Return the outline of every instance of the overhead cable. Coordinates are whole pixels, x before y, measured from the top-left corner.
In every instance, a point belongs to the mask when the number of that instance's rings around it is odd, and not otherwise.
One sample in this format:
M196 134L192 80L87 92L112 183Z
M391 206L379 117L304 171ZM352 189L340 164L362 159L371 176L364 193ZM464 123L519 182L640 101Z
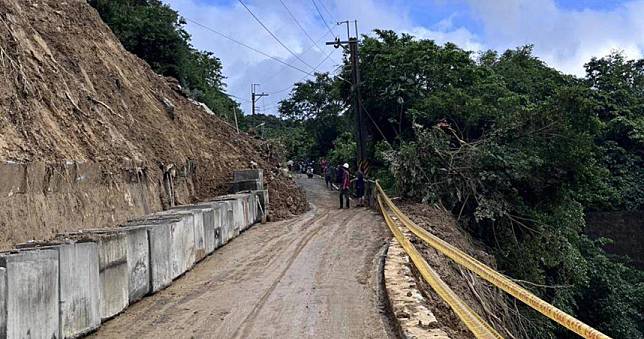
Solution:
M288 47L258 18L252 11L249 7L240 0L237 0L265 30L284 48L292 55L301 62L308 67L312 69L315 68L309 64L305 61Z
M191 22L196 25L201 27L218 35L239 45L244 47L269 58L286 66L301 72L308 75L313 75L313 74L300 68L296 66L286 62L274 56L268 54L258 49L247 44L237 40L227 35L207 26L200 23L196 21L186 17L184 17L185 20Z

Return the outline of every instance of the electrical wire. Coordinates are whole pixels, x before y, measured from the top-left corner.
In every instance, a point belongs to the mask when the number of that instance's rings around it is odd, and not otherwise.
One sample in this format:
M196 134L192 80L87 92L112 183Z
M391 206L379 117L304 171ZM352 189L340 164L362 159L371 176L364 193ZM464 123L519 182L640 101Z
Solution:
M296 66L286 62L274 56L272 56L258 49L248 45L229 36L225 34L220 32L189 18L184 17L185 20L190 22L205 29L214 33L220 36L237 44L253 51L291 68L308 75L312 76L313 74L300 68Z
M308 33L300 23L283 0L279 0L280 2L286 10L289 15L295 23L302 31L305 35L318 49L322 50L322 49L318 44Z
M324 1L323 0L319 0L319 3L323 9L329 16L329 17L333 18L333 15L331 13L324 4Z
M337 49L333 49L330 53L328 53L324 59L319 63L315 66L314 72L325 62L327 61L336 50ZM280 90L270 92L271 95L281 93L290 89L295 86L295 82L294 84ZM303 82L308 76L309 75L305 76L297 82Z
M312 69L315 68L309 64L305 61L288 47L258 18L247 5L243 3L242 0L237 0L265 30L283 47L292 55L301 62L308 67Z
M329 31L329 32L333 32L332 31L330 27L322 14L319 9L315 1L316 0L311 0L318 14L321 18L323 22Z
M262 80L262 83L269 81L275 77L276 76L283 73L283 71L281 67L276 71L276 72L271 75L267 77ZM329 34L328 30L326 33L316 40L318 41L322 40L324 38L329 35ZM309 52L313 48L310 48L305 51L301 54L303 55ZM339 61L335 59L332 58L332 60L339 63Z

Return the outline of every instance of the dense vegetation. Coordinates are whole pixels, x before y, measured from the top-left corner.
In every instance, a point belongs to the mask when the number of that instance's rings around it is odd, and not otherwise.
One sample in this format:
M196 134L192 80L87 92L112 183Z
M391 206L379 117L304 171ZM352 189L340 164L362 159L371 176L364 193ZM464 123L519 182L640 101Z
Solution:
M152 67L154 71L162 75L176 78L180 83L188 96L205 104L214 112L232 121L233 108L238 104L223 93L225 86L221 61L210 52L198 50L192 47L189 34L184 29L185 22L175 10L164 4L159 0L88 0L89 4L97 10L103 20L112 30L126 49L144 60Z
M451 44L440 46L429 40L419 40L389 31L376 31L376 38L364 37L360 47L364 112L368 117L373 172L405 197L441 204L454 213L462 225L492 248L501 269L512 277L533 283L526 286L553 304L615 337L641 338L643 334L644 274L603 253L598 243L587 238L583 233L585 212L589 210L636 210L644 207L644 60L627 60L618 53L586 63L586 77L582 79L560 73L533 56L530 45L499 54L491 50L476 56ZM350 70L346 67L340 78L318 75L316 79L298 84L280 107L283 116L297 120L314 143L308 154L292 153L294 157L328 156L338 162L347 160L356 146L351 137L351 113L340 114L349 103L350 85L341 79L348 79ZM522 311L530 320L526 325L532 337L569 337L570 333L525 307Z

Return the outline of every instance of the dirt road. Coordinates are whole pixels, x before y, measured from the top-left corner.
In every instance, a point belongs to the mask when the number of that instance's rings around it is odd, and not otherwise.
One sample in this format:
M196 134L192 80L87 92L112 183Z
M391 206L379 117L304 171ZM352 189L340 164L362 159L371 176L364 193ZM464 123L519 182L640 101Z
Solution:
M305 188L312 206L310 211L293 219L255 226L216 252L166 289L133 305L124 313L103 325L94 336L116 338L306 338L389 338L391 334L380 296L378 268L379 261L378 254L387 236L385 225L375 212L363 208L338 210L337 194L326 190L319 179L302 179L298 182Z

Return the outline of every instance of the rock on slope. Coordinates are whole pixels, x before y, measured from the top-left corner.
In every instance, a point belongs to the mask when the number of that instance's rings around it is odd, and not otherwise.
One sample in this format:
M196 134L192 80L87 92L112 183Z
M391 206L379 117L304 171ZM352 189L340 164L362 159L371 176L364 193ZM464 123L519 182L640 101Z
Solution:
M292 181L279 175L276 161L270 153L270 145L261 143L243 134L238 134L227 123L209 114L182 95L176 81L156 75L145 62L125 50L95 11L84 0L1 0L0 5L0 159L3 163L56 163L74 161L97 169L95 184L121 189L132 169L144 173L147 198L146 208L160 209L159 196L169 193L163 187L164 170L173 165L189 177L185 190L177 189L177 200L184 202L223 193L234 169L247 168L252 160L265 170L266 181L271 192L271 206L277 217L303 211L306 207L305 198ZM50 186L51 168L47 166L43 171L31 171L25 164L24 171L14 178L6 175L0 180L7 194L0 197L0 204L7 208L18 193L30 193L41 200L39 207L51 207L51 199L57 191ZM107 201L104 209L87 212L97 220L95 215L110 210L111 216L93 225L76 225L104 227L140 212L126 196L127 203ZM45 237L47 232L75 228L69 225L48 225L45 214L38 220L30 221L32 227L45 229L34 233L28 230L0 242L22 241L34 237ZM19 215L0 212L0 226L11 228ZM35 189L30 186L30 175L45 183ZM73 183L67 183L66 194L88 195L81 191L71 194ZM79 212L88 208L87 204L77 202ZM120 195L113 192L103 196L111 199ZM60 199L85 199L81 197L60 196ZM22 197L21 203L29 204L30 198ZM80 181L83 175L71 176ZM43 180L38 172L49 176ZM15 190L7 188L15 185Z

